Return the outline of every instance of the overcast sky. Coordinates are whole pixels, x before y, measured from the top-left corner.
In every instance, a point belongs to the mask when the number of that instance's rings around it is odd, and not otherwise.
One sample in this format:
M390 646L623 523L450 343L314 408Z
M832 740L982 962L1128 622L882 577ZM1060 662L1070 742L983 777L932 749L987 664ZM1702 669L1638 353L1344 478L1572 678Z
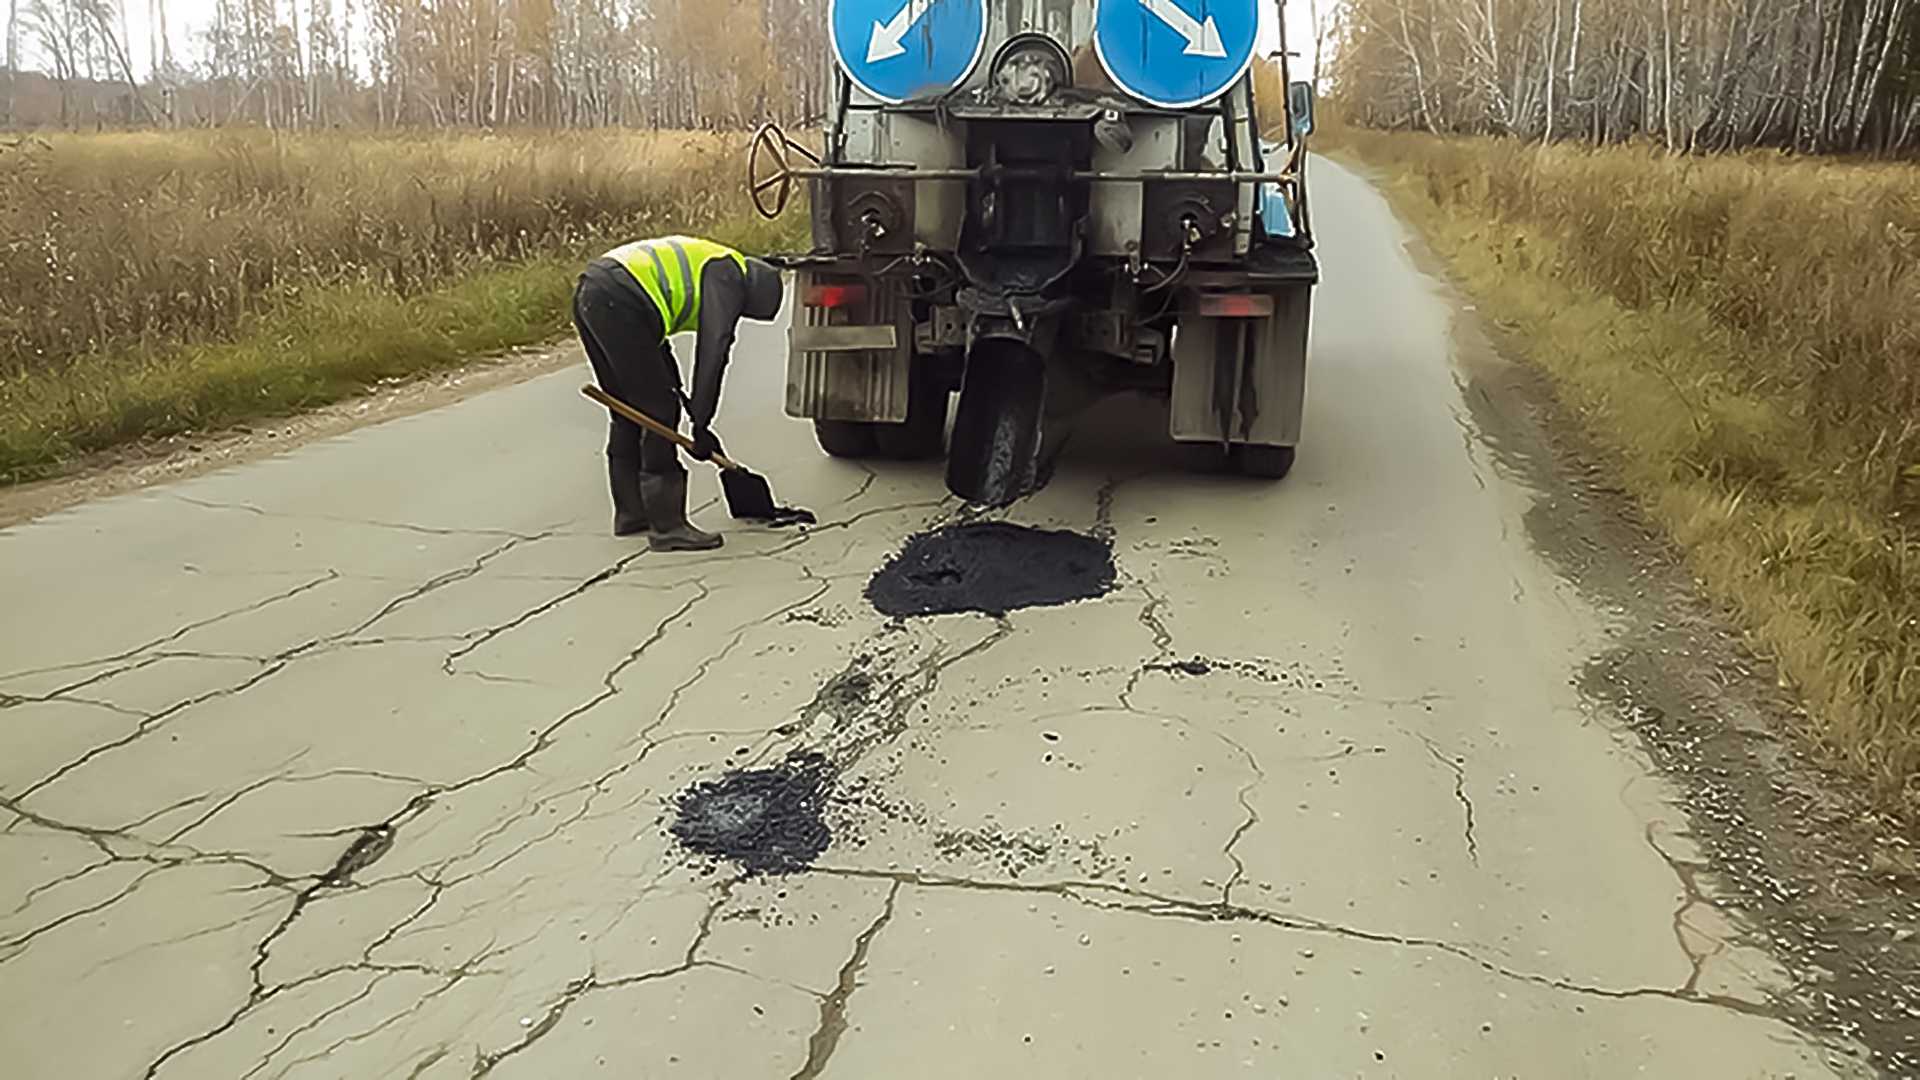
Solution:
M190 64L202 55L201 34L212 21L213 0L166 0L168 35L176 59ZM1312 12L1307 0L1291 0L1286 3L1287 35L1293 50L1301 54L1292 66L1296 78L1305 77L1311 70L1313 46ZM149 72L149 0L123 0L129 51L137 72L143 77ZM1286 0L1260 0L1262 28L1258 47L1262 56L1271 51L1278 43L1276 7ZM22 32L23 67L37 67L30 34ZM315 0L297 0L302 26L306 24L306 14ZM358 30L356 26L356 59L359 55ZM1336 0L1321 0L1324 7Z

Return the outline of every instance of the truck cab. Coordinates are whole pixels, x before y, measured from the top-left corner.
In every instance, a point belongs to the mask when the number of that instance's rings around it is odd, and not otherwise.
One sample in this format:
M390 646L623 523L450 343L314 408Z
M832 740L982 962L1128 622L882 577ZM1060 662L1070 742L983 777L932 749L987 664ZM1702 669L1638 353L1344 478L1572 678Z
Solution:
M1307 83L1285 83L1285 49L1275 54L1280 80L1258 81L1252 73L1253 0L1093 0L833 0L833 109L815 145L763 127L751 146L749 184L756 206L771 217L803 183L811 216L812 248L787 260L797 273L787 369L786 412L813 421L821 448L837 457L947 457L947 486L967 501L1000 506L1044 483L1053 441L1070 418L1102 395L1134 391L1165 399L1171 438L1214 448L1208 455L1253 476L1284 477L1300 440L1311 289L1318 278L1306 192L1306 152L1313 100ZM1287 87L1263 101L1256 84ZM919 64L906 75L886 61Z

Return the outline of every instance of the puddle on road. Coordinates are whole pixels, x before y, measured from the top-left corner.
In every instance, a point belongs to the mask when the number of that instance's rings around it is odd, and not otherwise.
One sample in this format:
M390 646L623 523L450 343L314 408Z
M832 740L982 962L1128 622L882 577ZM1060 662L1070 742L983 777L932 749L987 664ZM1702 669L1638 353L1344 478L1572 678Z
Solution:
M825 762L816 757L800 757L771 768L736 771L689 787L679 797L671 832L687 848L710 857L733 861L750 873L775 874L803 870L826 849L832 837L823 817L827 783Z
M866 594L877 610L889 616L915 616L975 612L998 616L1022 608L1057 605L1104 595L1114 587L1115 571L1110 545L1098 538L1068 531L1051 531L997 521L945 527L910 538L901 551L874 575Z

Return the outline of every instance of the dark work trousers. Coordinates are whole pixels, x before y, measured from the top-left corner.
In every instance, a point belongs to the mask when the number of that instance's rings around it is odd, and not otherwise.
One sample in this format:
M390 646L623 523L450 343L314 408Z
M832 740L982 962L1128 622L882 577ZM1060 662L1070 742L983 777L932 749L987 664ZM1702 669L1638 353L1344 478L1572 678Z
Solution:
M579 279L574 298L573 318L597 381L603 390L669 427L677 427L681 410L681 379L674 356L662 333L662 319L654 303L625 268L613 259L603 258L591 262ZM612 412L606 455L614 462L633 462L642 474L684 473L675 444Z

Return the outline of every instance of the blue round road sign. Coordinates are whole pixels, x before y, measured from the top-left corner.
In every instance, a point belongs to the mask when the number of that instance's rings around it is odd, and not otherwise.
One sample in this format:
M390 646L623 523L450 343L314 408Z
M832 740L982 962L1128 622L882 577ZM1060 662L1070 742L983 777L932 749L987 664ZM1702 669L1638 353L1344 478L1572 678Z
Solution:
M985 0L830 0L829 22L830 38L838 63L856 85L879 100L894 104L943 91L967 79L982 55L986 37Z
M1246 72L1253 58L1258 25L1256 0L1097 0L1095 19L1095 47L1101 63L1116 85L1149 104L1170 108L1184 108L1202 104L1224 92Z

